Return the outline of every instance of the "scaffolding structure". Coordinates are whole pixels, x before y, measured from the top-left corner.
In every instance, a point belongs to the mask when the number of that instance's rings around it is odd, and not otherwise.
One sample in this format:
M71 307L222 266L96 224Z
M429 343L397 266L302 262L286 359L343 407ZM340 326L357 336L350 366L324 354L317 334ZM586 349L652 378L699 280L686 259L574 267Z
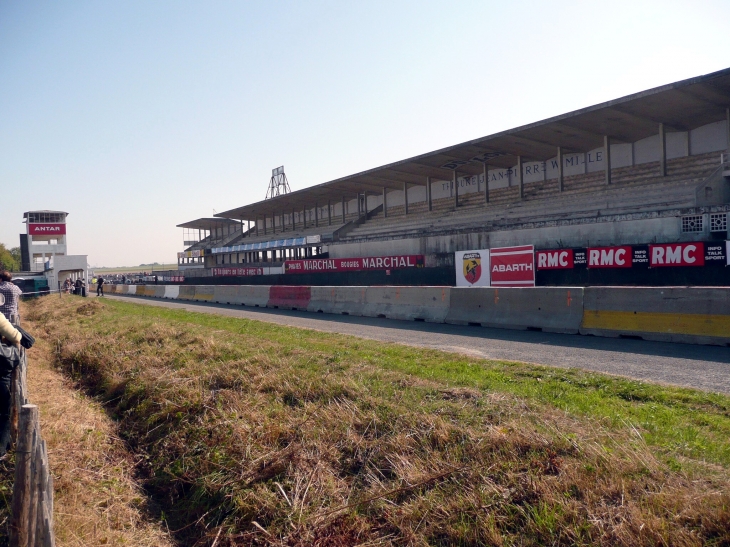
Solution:
M284 166L281 166L272 170L272 174L265 199L269 199L280 195L289 193L291 192L287 178L284 172Z

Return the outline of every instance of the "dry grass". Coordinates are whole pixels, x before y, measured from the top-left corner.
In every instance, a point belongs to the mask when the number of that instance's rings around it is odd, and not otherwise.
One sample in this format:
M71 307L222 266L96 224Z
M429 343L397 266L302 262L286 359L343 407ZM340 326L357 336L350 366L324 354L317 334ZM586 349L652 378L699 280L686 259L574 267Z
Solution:
M429 372L432 358L456 358L413 348L391 351L394 346L231 319L221 320L222 330L179 319L194 316L126 304L66 298L37 300L30 313L38 334L55 344L57 363L80 385L103 398L121 433L143 463L145 487L162 506L179 542L186 545L226 545L336 546L353 545L730 545L730 484L727 468L692 457L684 449L659 450L647 444L640 424L617 425L603 418L579 415L502 390L444 383ZM107 471L102 443L100 459L68 465L60 474L72 474L83 466ZM726 400L713 399L702 412L727 421ZM94 435L90 418L78 416L76 433ZM409 359L410 375L398 369L395 359ZM710 437L713 426L696 426Z
M173 545L163 524L151 521L145 494L134 477L137 462L122 440L117 437L115 424L99 404L77 391L69 380L51 367L54 357L50 343L42 335L29 354L28 384L30 400L40 408L42 434L48 443L51 468L54 479L54 508L56 544L62 547L110 545L124 545L148 547ZM40 330L32 321L25 321L23 325L32 332ZM7 466L6 475L12 476L12 466Z

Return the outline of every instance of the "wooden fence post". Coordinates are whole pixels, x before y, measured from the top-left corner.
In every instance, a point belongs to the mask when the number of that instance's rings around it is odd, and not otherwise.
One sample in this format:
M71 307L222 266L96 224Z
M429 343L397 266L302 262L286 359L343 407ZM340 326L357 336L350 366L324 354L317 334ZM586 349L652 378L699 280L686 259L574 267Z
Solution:
M34 547L29 543L28 530L28 524L31 513L32 486L31 477L31 464L35 449L33 445L36 435L38 420L38 408L34 405L23 405L20 412L16 451L15 455L16 461L15 476L13 490L11 523L10 530L10 547Z
M27 401L26 397L27 393L26 381L27 375L27 354L25 350L21 348L21 358L20 365L13 370L11 378L11 435L13 439L17 439L18 429L18 418L20 413L20 409Z

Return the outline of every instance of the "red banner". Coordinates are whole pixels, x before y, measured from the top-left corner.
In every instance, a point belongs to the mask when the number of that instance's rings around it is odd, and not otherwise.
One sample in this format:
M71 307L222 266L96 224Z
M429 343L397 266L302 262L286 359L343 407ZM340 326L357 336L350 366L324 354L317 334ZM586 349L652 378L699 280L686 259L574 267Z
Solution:
M231 268L212 268L212 276L248 276L263 275L264 271L262 267L248 267L238 268L235 267Z
M632 268L632 246L618 246L614 247L587 248L588 260L587 268Z
M496 248L490 250L490 261L491 285L498 287L531 287L535 286L534 252L534 246L520 246L516 247Z
M649 245L650 263L650 267L687 266L704 266L705 262L704 243L700 242L695 242L691 243Z
M348 258L336 258L301 260L287 260L284 264L284 272L290 274L303 273L336 272L372 270L389 270L424 266L424 255L398 255L396 256Z
M558 250L536 251L537 263L537 270L573 269L574 265L574 258L573 249L562 249Z
M66 224L36 224L28 224L28 235L64 235L66 232Z

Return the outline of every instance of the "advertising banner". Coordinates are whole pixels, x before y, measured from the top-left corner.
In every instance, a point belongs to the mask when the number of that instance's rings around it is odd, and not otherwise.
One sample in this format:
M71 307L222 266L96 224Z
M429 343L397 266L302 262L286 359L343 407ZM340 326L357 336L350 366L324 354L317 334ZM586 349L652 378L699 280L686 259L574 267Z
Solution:
M490 250L490 280L492 286L501 287L535 287L534 246L522 246L499 248L494 248Z
M490 270L489 266L490 262L490 250L484 250L458 251L455 254L456 283L457 287L463 287L490 286Z
M184 282L184 276L163 276L160 281L167 282L180 283Z
M42 224L36 223L28 224L28 235L62 235L66 234L66 224L50 224L46 223Z
M727 242L718 241L717 243L709 242L704 243L705 249L704 258L706 266L725 266L727 263Z
M247 276L264 275L264 270L260 267L231 267L227 268L212 268L212 276Z
M559 249L557 250L536 251L537 266L537 270L573 269L574 265L574 249ZM585 253L583 253L583 258L585 257Z
M284 272L288 274L326 272L339 272L373 270L386 270L417 267L424 267L424 255L397 255L396 256L374 257L339 258L296 260L288 260L284 262Z
M658 267L683 266L704 266L705 262L705 251L703 242L695 242L691 243L661 244L649 246L650 256L650 264L651 268Z
M619 246L617 247L609 247L587 248L588 263L587 268L630 268L632 265L632 246Z

